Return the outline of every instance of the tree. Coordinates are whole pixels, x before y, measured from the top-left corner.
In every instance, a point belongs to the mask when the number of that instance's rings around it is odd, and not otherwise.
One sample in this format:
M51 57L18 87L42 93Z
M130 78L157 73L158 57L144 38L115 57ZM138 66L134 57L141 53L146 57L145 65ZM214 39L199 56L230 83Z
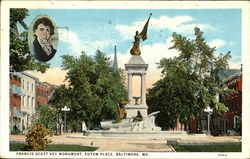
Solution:
M41 62L36 61L34 57L31 54L29 50L28 43L28 28L26 24L24 22L25 16L26 18L29 14L27 9L22 9L16 8L18 9L11 8L10 11L10 72L16 71L17 72L21 72L27 70L36 70L41 72L44 73L49 66L49 64ZM20 23L24 30L23 32L19 34L18 25Z
M54 133L55 133L56 129L56 121L55 123L56 115L56 109L50 106L51 105L39 104L36 108L36 116L35 114L34 124L42 124L50 131Z
M51 102L53 105L62 107L66 104L71 109L67 116L71 122L77 123L80 121L85 121L89 127L98 126L102 120L114 119L116 117L118 102L127 95L124 86L124 77L121 70L114 70L109 66L110 60L100 51L98 49L94 57L89 57L83 52L79 57L75 57L67 55L62 56L63 60L62 69L68 72L67 73L65 80L69 83L67 87L61 88L59 87L54 93Z
M221 81L219 76L228 66L228 60L230 57L230 52L227 53L218 57L214 55L215 48L211 48L205 41L203 37L203 32L199 28L195 28L195 39L188 39L173 32L173 46L168 49L177 49L180 54L176 57L168 59L164 58L160 60L159 68L163 69L161 71L163 78L155 83L153 88L149 89L147 96L147 104L148 102L150 112L160 110L161 112L156 121L165 129L175 127L176 121L178 119L187 126L187 122L192 118L198 118L206 107L209 106L218 112L222 112L227 110L227 107L216 99L217 94L223 95L224 90L220 87Z
M56 132L57 134L61 134L62 119L63 113L61 110L64 106L69 106L70 104L70 100L71 96L70 91L66 86L66 85L62 84L64 85L57 86L59 87L54 88L52 96L49 101L49 103L55 110L56 114L55 115L57 127L56 125Z

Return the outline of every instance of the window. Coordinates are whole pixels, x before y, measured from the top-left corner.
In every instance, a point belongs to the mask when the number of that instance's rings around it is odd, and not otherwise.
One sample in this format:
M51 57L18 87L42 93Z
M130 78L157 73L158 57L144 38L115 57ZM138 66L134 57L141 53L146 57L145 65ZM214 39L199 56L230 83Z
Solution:
M22 88L25 89L25 82L26 81L22 80Z
M27 99L28 99L26 95L25 100L25 104L24 102L26 109L28 106L27 107L28 102L27 104Z
M239 121L239 116L234 116L234 123L233 127L235 130L236 126L236 125Z
M25 107L25 94L22 98L22 106Z
M34 87L33 89L34 85L32 82L31 91L34 92Z
M30 98L30 96L28 96L27 101L27 108L29 108Z
M29 82L27 82L27 91L29 91Z
M35 109L35 104L34 97L32 97L32 108Z

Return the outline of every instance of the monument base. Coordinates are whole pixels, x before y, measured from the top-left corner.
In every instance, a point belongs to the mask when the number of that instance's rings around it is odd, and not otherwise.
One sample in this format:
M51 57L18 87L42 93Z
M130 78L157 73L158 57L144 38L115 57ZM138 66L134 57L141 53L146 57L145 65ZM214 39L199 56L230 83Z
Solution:
M103 138L122 139L172 139L172 138L176 139L187 138L188 136L187 132L185 131L154 131L146 132L130 132L112 131L108 131L102 130L96 131L92 130L94 131L89 131L89 135L86 137L91 138Z
M133 119L137 116L137 112L140 111L141 114L144 118L147 117L148 114L147 109L148 111L148 106L145 104L134 104L130 103L126 105L125 108L127 112L127 114L126 118L129 119Z
M103 129L115 132L146 132L161 131L161 128L155 125L155 118L159 111L157 112L151 113L151 114L146 116L145 118L144 116L142 121L132 121L134 120L127 118L129 119L123 119L121 123L116 123L116 121L105 121L101 122L101 125Z

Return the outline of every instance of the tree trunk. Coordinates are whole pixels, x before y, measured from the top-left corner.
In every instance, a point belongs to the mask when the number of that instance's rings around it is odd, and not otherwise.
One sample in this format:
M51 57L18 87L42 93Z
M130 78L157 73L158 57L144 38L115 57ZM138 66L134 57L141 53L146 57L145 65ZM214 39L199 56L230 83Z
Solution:
M198 128L197 132L200 133L201 131L202 126L201 128L201 123L200 112L197 117L197 121L198 127L196 128Z
M185 123L184 121L184 131L188 132L189 130L189 125L187 120Z

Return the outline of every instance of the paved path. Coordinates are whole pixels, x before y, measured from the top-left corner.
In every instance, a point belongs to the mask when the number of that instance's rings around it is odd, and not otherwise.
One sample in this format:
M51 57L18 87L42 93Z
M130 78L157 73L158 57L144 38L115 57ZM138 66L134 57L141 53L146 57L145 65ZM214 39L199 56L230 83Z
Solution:
M144 139L136 140L113 139L107 138L70 138L66 136L71 135L73 134L63 134L65 135L51 137L53 145L54 144L74 144L86 146L95 146L100 148L96 150L99 151L128 152L170 152L173 150L167 145L165 140L142 140ZM10 141L19 142L25 142L25 136L23 135L11 135L10 140Z
M122 140L114 139L116 140L110 139L112 140L106 140L105 143L96 151L111 151L130 152L172 152L172 150L166 143L166 141L160 140Z
M174 151L167 144L167 140L161 139L163 140L157 139L158 140L138 139L128 139L130 140L123 139L101 138L96 138L84 137L80 134L63 134L65 135L51 137L53 145L54 144L73 144L87 146L92 146L99 147L96 151L101 151L106 152L104 151L129 152L169 152ZM242 137L236 136L222 136L218 137L208 136L196 136L188 135L187 137L183 138L179 141L178 140L179 144L205 144L209 143L213 144L222 143L239 143L241 138ZM11 135L10 140L10 141L19 142L25 142L25 136L23 135ZM81 136L80 138L78 137L66 137L69 136L75 136Z

